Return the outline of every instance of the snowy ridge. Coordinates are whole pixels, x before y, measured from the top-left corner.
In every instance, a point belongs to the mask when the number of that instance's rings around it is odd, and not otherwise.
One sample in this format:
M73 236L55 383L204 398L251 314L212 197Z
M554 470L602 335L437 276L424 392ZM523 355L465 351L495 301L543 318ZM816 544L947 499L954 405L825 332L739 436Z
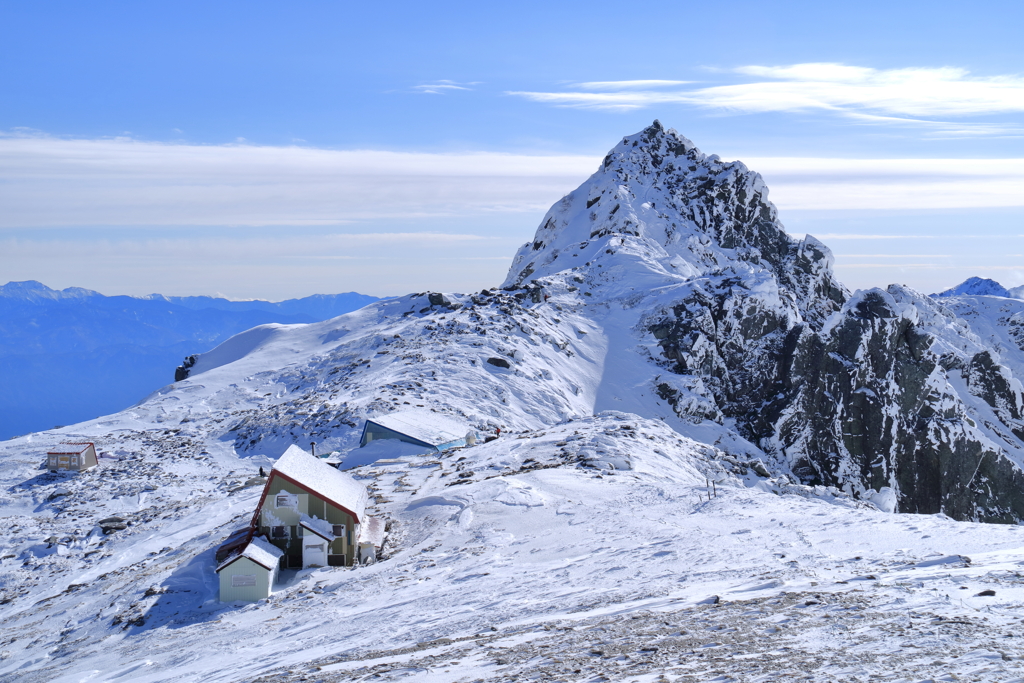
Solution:
M716 155L706 156L688 139L656 122L651 127L622 141L606 157L600 169L580 187L555 204L542 221L533 242L524 245L516 255L504 286L517 286L570 270L583 271L601 299L669 286L697 278L731 273L743 278L768 269L778 278L783 297L809 320L818 322L841 304L846 290L834 279L831 270L834 260L829 249L811 235L799 241L788 236L778 219L776 207L767 200L768 189L760 175L750 171L742 162L722 162ZM607 266L615 270L628 270L628 288L614 287L615 276L598 270Z
M208 351L235 334L265 323L304 323L327 319L357 308L377 299L357 294L312 297L275 303L259 301L235 302L207 297L109 296L73 287L58 292L36 281L13 282L0 286L0 357L10 389L0 395L0 440L61 424L68 424L123 409L176 378L175 368L185 356Z
M958 285L932 296L938 298L944 298L968 295L994 296L1012 298L1024 298L1024 286L1008 289L1004 287L999 283L993 280L975 277L971 277Z

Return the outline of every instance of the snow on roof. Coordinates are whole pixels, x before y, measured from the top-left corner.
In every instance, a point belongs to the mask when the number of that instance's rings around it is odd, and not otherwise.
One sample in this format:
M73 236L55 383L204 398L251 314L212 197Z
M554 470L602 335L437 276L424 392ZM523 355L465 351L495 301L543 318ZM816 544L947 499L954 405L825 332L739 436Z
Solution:
M326 520L308 516L304 514L300 516L300 525L308 530L330 542L334 541L336 537L333 532L333 525Z
M215 571L219 572L233 562L241 557L245 557L269 570L273 570L283 553L283 551L266 541L261 537L254 537L244 549L239 553L233 555L220 564Z
M360 544L367 544L372 543L374 547L380 548L383 543L385 532L385 528L384 519L372 517L367 517L361 526L358 542Z
M366 487L347 475L293 444L282 455L274 465L271 475L275 472L283 475L296 483L354 514L358 523L362 520L367 502L367 494Z
M462 422L449 416L434 412L426 408L418 408L390 414L374 418L368 421L435 446L464 438L470 430L469 426Z
M48 454L80 454L86 450L91 446L95 445L91 442L66 442L60 444L52 450L48 451Z

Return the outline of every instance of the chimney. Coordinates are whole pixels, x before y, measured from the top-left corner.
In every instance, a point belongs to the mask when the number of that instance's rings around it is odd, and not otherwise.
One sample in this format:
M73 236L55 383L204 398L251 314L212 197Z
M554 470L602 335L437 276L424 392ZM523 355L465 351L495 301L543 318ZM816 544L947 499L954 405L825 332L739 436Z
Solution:
M315 446L316 448L316 444L315 440L310 442L311 452L314 457L316 456Z

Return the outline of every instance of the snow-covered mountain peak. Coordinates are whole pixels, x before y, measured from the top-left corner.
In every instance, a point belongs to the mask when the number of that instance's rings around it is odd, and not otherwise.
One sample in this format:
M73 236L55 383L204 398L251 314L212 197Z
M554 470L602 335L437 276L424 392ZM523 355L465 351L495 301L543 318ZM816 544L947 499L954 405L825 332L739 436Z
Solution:
M932 296L944 298L965 295L981 295L1007 297L1013 296L1008 290L999 283L991 279L975 277L971 277L958 285Z
M98 292L78 287L70 287L63 290L55 290L38 281L30 280L28 281L12 281L0 286L0 297L28 301L75 299L100 296Z
M1024 286L1007 288L992 279L975 277L971 277L958 285L931 296L938 298L946 298L964 296L994 296L1008 298L1024 299Z
M761 176L740 162L724 162L716 155L705 155L688 139L657 121L641 132L623 139L605 158L597 172L548 211L531 242L519 249L504 285L512 288L557 275L606 275L610 268L629 271L630 289L665 287L716 274L736 276L743 280L760 279L759 272L778 281L784 296L799 302L802 316L819 321L841 305L847 294L832 275L833 258L829 249L811 235L800 241L787 235L768 196L768 189ZM619 298L623 288L606 286L622 278L602 277L603 287L593 293L599 298Z

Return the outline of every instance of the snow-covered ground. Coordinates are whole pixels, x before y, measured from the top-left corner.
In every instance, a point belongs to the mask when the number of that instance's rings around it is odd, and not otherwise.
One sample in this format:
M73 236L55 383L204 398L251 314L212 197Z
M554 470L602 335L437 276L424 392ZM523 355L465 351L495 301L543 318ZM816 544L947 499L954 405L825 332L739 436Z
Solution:
M1011 680L1024 668L1019 630L1024 594L1024 530L1016 526L970 524L933 516L887 514L848 497L762 477L743 462L680 436L660 422L624 413L609 412L443 454L403 456L352 470L377 498L376 511L392 524L386 560L368 567L287 572L271 599L250 605L217 603L213 552L218 543L252 514L260 488L241 487L262 460L239 461L224 451L183 455L196 446L159 431L148 444L126 440L113 461L80 477L34 474L35 461L4 469L8 534L3 540L0 679L26 681L425 680L429 681L552 680L770 680L804 674L815 680L951 680L950 673L974 680ZM106 536L90 531L92 523L112 513L129 520L129 528Z

